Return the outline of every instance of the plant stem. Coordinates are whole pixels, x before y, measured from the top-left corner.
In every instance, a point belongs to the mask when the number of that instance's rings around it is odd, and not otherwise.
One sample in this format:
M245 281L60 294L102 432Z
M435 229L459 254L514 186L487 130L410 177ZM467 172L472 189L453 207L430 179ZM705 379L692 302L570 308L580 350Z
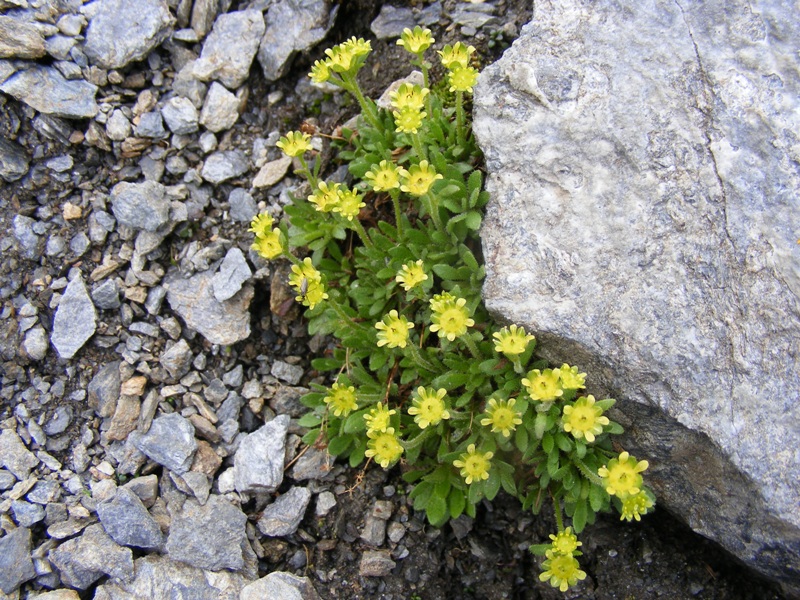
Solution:
M330 297L326 302L336 313L343 321L348 322L354 327L360 329L364 332L371 332L372 330L363 324L354 320L351 316L346 313L340 303L336 300Z
M357 217L347 223L359 236L365 246L371 248L373 245L366 231L363 226L360 222Z
M410 440L404 441L401 440L401 444L405 450L409 450L417 447L424 443L430 436L433 431L434 427L429 427L422 430L420 434Z
M307 163L302 155L298 156L300 162L302 166L302 173L304 173L308 181L312 188L312 192L318 188L318 181L317 179L309 168Z
M457 144L460 145L464 142L465 138L464 125L465 118L463 104L463 92L457 90L456 95L456 134Z
M427 198L427 207L435 226L438 231L444 231L440 218L439 211L438 202L434 196L429 192L422 197L423 202Z
M353 94L361 107L363 116L374 128L381 130L381 125L378 116L374 108L365 97L362 92L354 75L347 73L342 73L343 87Z
M563 519L560 501L555 499L551 492L551 499L553 500L554 508L554 512L557 525L557 530L560 534L560 532L564 531Z
M412 143L412 146L420 160L427 160L427 155L423 146L418 132L410 134Z
M396 226L398 234L398 240L402 239L403 235L402 215L400 206L399 197L399 192L396 188L389 191L390 195L393 205L395 214Z
M464 341L473 357L476 358L480 358L480 354L477 345L468 332L460 338Z

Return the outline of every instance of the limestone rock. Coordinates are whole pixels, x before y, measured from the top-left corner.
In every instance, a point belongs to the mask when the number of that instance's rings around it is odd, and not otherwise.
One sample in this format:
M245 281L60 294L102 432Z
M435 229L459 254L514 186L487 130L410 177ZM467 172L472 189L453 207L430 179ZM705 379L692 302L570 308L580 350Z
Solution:
M197 444L194 438L194 429L189 421L177 413L173 413L155 418L146 434L142 434L137 431L132 432L128 439L137 449L154 461L179 474L184 473L191 467L192 461L197 448Z
M253 285L246 284L235 296L223 302L216 301L213 290L213 272L207 271L197 273L188 279L184 279L177 270L167 275L165 282L168 291L167 300L174 311L183 318L187 325L200 333L212 343L224 345L232 344L247 338L250 334L250 315L248 309L254 294Z
M252 63L265 30L264 19L261 10L243 10L220 15L215 21L211 32L204 43L201 55L194 65L194 73L197 78L204 81L216 79L230 89L236 89L246 81Z
M94 333L96 329L96 311L82 278L78 276L69 283L56 312L54 320L51 342L62 359L71 359Z
M266 29L258 50L258 59L267 82L274 81L283 75L295 53L305 51L323 39L333 24L338 8L331 9L327 0L278 0L270 8L266 15Z
M165 0L139 0L132 2L125 0L98 0L89 5L90 20L86 35L84 52L95 64L105 69L118 69L133 61L142 59L168 36L174 21Z
M134 183L124 181L115 185L111 191L111 198L112 210L118 222L129 227L154 232L169 221L170 202L166 194L166 188L160 183L153 181Z
M307 488L296 486L290 489L265 508L257 524L259 529L263 534L273 537L290 535L297 531L298 526L302 520L311 497L311 493Z
M89 525L79 537L68 540L48 554L53 565L59 569L62 581L65 585L83 590L87 588L105 574L126 581L133 579L134 571L132 551L117 544L105 533L101 524Z
M54 67L35 65L30 68L13 74L0 85L0 90L23 102L29 106L43 113L66 118L90 118L95 116L99 109L95 99L97 86L82 80L68 80Z
M0 538L0 589L6 594L11 594L24 582L36 577L36 572L31 557L31 530L24 527L20 527Z
M120 582L106 583L95 590L94 600L119 600L169 598L183 598L195 600L239 600L241 590L247 582L242 575L225 571L211 572L172 560L167 557L154 554L135 560L135 577L130 583Z
M15 142L4 139L0 139L0 175L5 181L10 182L16 181L27 174L30 162L26 152L20 145Z
M110 501L98 503L97 512L104 529L114 541L121 545L147 549L154 549L161 546L163 539L159 526L149 513L137 495L129 489L123 487L117 489L116 494Z
M295 600L319 600L320 597L307 577L299 577L293 574L285 572L273 572L260 579L245 586L241 592L240 600L261 600L266 599Z
M46 53L44 41L38 29L33 25L20 19L16 19L9 16L0 16L0 58L35 59L41 57Z
M800 404L795 401L800 384L800 308L800 266L797 242L800 219L798 149L794 132L800 130L800 80L794 67L800 46L800 23L791 7L778 1L712 1L688 5L625 1L536 3L532 21L502 60L483 71L475 91L475 131L487 160L491 200L482 233L488 273L484 291L487 306L494 314L534 331L544 355L558 365L564 360L586 370L591 393L621 399L616 417L629 431L622 444L637 457L650 460L649 481L662 505L757 569L800 592L796 574L800 559Z
M237 491L245 493L270 493L276 490L283 480L283 471L285 455L286 434L288 430L290 419L287 415L279 415L254 432L246 436L239 445L234 458L235 487Z

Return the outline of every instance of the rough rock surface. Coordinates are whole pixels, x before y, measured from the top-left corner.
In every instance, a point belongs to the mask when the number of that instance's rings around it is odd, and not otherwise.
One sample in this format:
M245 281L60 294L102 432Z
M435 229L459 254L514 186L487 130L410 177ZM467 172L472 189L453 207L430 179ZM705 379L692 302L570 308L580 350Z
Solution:
M105 574L126 581L133 579L134 571L132 551L117 544L106 534L100 524L89 525L79 537L68 540L49 553L50 560L59 570L64 584L79 589L85 589Z
M140 499L133 491L125 488L118 488L114 498L106 502L98 503L97 512L104 529L114 541L121 545L149 549L158 548L162 543L163 539L160 528L156 522L150 515Z
M0 539L0 589L6 594L11 594L22 582L35 578L36 572L31 557L31 530L24 527L20 527Z
M78 276L73 279L67 287L55 315L51 340L60 357L66 359L72 358L95 332L96 328L96 311L82 278Z
M115 185L111 192L111 201L113 214L119 222L129 227L154 232L169 221L170 202L166 197L166 191L163 185L154 181L145 181L139 183L121 182Z
M798 149L800 79L795 65L800 27L793 10L783 2L714 2L695 4L642 2L536 3L532 21L505 57L482 72L475 96L475 131L486 156L492 197L482 234L487 265L486 304L495 314L533 329L547 358L577 364L588 373L592 391L623 399L618 417L628 430L627 449L651 462L649 481L664 506L762 572L797 588L800 565L800 406L796 401L800 380L800 325L797 226L800 222Z
M307 577L299 577L290 573L278 572L273 572L258 580L247 585L241 591L240 600L259 600L275 598L283 600L319 600L319 596L310 581Z
M235 486L237 491L247 493L270 493L276 490L283 480L283 475L285 448L285 440L290 420L287 415L279 415L256 431L248 435L240 444L234 458Z
M147 433L132 432L129 438L130 442L140 451L156 462L180 474L188 471L197 448L197 444L194 438L194 429L189 421L177 413L172 413L154 419Z
M84 52L96 64L105 69L115 69L123 67L129 63L146 57L149 52L168 36L173 22L166 0L138 0L134 3L123 0L100 0L90 5L90 23L87 31Z
M258 50L258 59L267 82L274 81L284 74L289 62L296 52L306 50L323 39L332 25L338 9L330 9L327 2L316 0L279 0L270 7L266 15L266 29Z
M97 86L82 80L67 80L56 68L36 65L26 70L19 71L0 84L0 90L14 97L40 112L60 117L81 119L95 116L99 109L95 99Z
M165 283L168 289L167 300L172 308L186 321L187 325L200 333L212 343L224 345L229 345L247 338L250 334L250 316L248 308L254 294L253 286L247 284L232 298L221 303L215 299L213 289L213 273L206 271L194 275L186 280L177 271L167 276Z

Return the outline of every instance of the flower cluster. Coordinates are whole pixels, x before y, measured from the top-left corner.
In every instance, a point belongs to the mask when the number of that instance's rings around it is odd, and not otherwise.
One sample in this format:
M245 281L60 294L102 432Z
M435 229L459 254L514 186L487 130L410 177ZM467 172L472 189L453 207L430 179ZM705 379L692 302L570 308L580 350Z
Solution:
M273 220L272 216L267 213L263 213L258 215L251 221L251 225L249 230L255 234L255 239L251 247L258 254L269 261L284 253L283 242L280 229L276 228L272 228Z
M413 396L413 406L408 409L408 413L413 416L415 421L420 429L424 429L431 425L436 425L444 419L449 419L450 415L448 411L444 400L446 395L446 389L441 389L435 390L420 386L415 392Z
M540 580L549 582L551 586L559 588L560 591L564 592L579 581L586 579L586 573L580 569L576 556L581 554L577 549L581 544L572 532L570 526L554 535L550 535L551 542L550 546L545 552L546 559L542 565L543 571L539 576Z
M447 77L451 92L468 93L472 93L472 89L476 82L478 77L478 71L470 65L471 58L476 49L471 46L467 46L458 41L454 46L446 45L439 53L443 65L448 71Z
M316 60L309 75L313 82L318 84L329 82L336 84L343 81L336 76L354 76L363 65L368 55L371 51L371 43L360 38L352 37L346 41L325 51L327 58L321 61Z
M289 282L298 294L296 300L309 308L313 308L318 304L329 297L322 282L321 273L314 267L310 257L306 257L299 265L296 264L291 267L292 272L289 278Z
M328 184L327 182L320 181L316 189L312 194L308 196L308 201L315 206L316 210L324 213L335 212L350 221L357 217L360 211L366 204L362 201L362 197L356 190L352 190L339 183Z
M346 416L352 411L357 409L357 404L355 388L351 386L340 385L337 381L332 386L328 394L324 397L324 402L328 405L335 416Z
M396 434L394 428L390 427L383 431L379 431L371 429L367 431L368 441L365 456L374 458L383 468L387 468L398 460L403 452L403 448Z
M405 316L400 316L397 310L391 310L383 319L375 324L375 327L378 331L377 335L378 341L377 343L378 347L386 346L390 348L405 348L408 342L409 334L409 330L414 329L414 324L409 322Z

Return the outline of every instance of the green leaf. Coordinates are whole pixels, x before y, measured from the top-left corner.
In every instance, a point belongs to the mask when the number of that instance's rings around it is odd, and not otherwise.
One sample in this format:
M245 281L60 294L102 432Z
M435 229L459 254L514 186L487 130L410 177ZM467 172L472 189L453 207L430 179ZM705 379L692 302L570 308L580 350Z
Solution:
M409 499L413 500L413 505L416 510L421 510L425 507L433 492L434 488L433 484L423 481L414 487L414 488L409 495Z
M452 488L448 498L450 517L454 519L458 518L464 511L466 503L466 499L464 491L456 488Z
M597 485L592 484L589 490L589 499L590 505L593 511L598 512L602 509L604 505L608 500L609 496L603 488Z
M503 470L500 474L501 483L503 488L508 494L516 496L517 490L516 483L513 476L513 472Z
M616 401L615 399L603 399L605 400L596 401L594 406L600 407L603 411L607 411L610 408L615 405Z
M367 447L366 438L359 438L356 443L355 447L352 451L349 457L349 463L352 468L356 467L364 460L365 456L365 452Z
M534 544L529 547L529 551L537 556L544 556L546 552L552 548L552 544Z
M348 434L337 436L329 440L328 449L329 453L334 456L339 456L345 453L349 448L353 440L353 436Z
M427 517L430 523L435 526L440 526L446 519L448 515L448 508L446 500L434 492L427 501L426 510Z
M572 522L574 533L579 534L584 529L587 519L587 503L582 500L576 503L573 515L572 516Z
M555 437L556 444L558 445L559 449L566 453L570 452L572 450L573 444L569 436L559 432Z
M321 429L313 429L304 435L302 438L303 443L310 446L317 442L321 434Z
M355 434L366 430L366 423L364 419L364 415L369 409L365 408L349 415L345 421L344 426L344 432L348 434Z
M489 478L485 480L484 485L486 498L490 501L494 499L499 491L501 484L501 479L497 469L490 469Z
M545 453L549 454L552 452L554 445L554 440L552 435L548 431L542 438L542 448ZM538 424L538 415L537 417L537 426Z
M481 214L476 211L470 211L466 213L465 222L468 228L474 231L480 229L482 218Z
M321 358L316 358L311 361L312 368L318 371L329 371L341 369L342 361L335 358L326 357Z
M298 426L310 428L315 427L320 424L322 420L320 416L314 413L307 413L300 418L297 422Z
M523 453L527 450L528 446L529 438L527 429L523 426L518 427L515 433L515 444L518 450Z
M611 434L616 435L622 434L624 431L623 427L617 423L612 420L609 425L604 428L604 432Z

